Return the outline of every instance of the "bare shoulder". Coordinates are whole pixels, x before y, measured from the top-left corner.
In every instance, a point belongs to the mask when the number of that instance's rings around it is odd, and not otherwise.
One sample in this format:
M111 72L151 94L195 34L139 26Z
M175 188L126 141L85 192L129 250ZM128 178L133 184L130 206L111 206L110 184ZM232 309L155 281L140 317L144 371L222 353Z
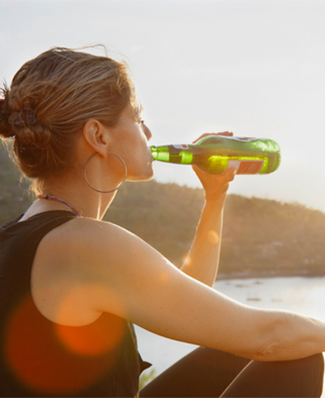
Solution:
M110 272L110 277L106 282L113 281L113 276L115 276L131 263L135 253L139 255L142 250L148 250L149 246L134 234L112 223L88 218L77 218L63 224L49 232L43 239L38 250L38 257L42 259L43 265L45 261L50 266L54 266L55 273L59 274L59 269L64 274L68 281L69 277L76 281L80 278L90 280L101 278L103 273Z
M60 278L59 286L79 286L85 293L84 300L91 309L100 312L104 311L110 312L134 321L139 321L138 317L140 308L144 308L148 299L153 293L164 296L166 286L176 286L180 278L185 278L183 274L162 255L139 237L123 228L108 222L84 218L80 218L71 221L57 228L47 235L40 249L37 264L41 264L45 279L51 272L55 274L53 279Z
M109 237L114 238L116 235L119 239L123 237L135 237L134 234L119 226L110 222L98 220L90 218L84 217L79 217L81 218L76 218L69 222L64 224L59 228L61 228L60 235L65 232L68 234L72 234L73 238L81 241L83 240L87 240L93 243L99 243L105 240Z
M115 224L108 222L89 219L79 219L70 225L73 230L74 241L73 245L79 254L80 260L79 265L83 272L88 269L93 278L101 278L106 281L106 285L112 284L113 287L118 286L121 290L129 282L134 284L133 276L137 275L137 279L143 273L148 273L150 268L155 264L155 270L168 265L175 269L177 269L152 247L135 234ZM64 236L60 237L64 240Z
M59 226L48 233L43 240L47 247L51 245L57 249L62 249L69 247L69 251L64 253L67 255L73 251L76 251L84 255L90 254L92 256L108 249L115 249L118 243L123 246L126 241L137 239L135 235L123 228L109 222L101 221L89 218L76 218Z
M136 235L113 223L87 218L76 218L56 228L45 236L39 249L39 258L54 268L56 275L61 268L61 273L65 275L66 280L72 279L76 282L82 283L86 280L88 284L93 282L98 286L99 282L105 285L106 292L109 288L123 290L128 287L128 282L133 283L131 275L144 273L148 272L147 268L155 264L158 270L159 263L165 265L169 262L162 255Z
M116 275L120 272L114 272L118 267L119 260L115 253L124 250L126 245L136 237L122 228L110 223L84 218L75 218L50 231L42 240L37 250L32 269L32 292L35 304L44 316L55 322L74 325L86 324L91 322L103 312L103 308L98 302L102 300L102 291L104 291L109 303L106 311L116 313L114 301L110 296L113 292L112 286L116 285ZM56 318L60 306L60 319Z
M107 269L112 267L116 269L116 265L125 259L145 251L150 251L154 250L140 238L131 232L113 223L87 218L78 218L63 225L55 231L49 237L53 245L58 245L63 249L65 253L74 251L76 258L78 267L83 266L85 267L90 266L93 273L102 266ZM126 264L132 263L132 258Z

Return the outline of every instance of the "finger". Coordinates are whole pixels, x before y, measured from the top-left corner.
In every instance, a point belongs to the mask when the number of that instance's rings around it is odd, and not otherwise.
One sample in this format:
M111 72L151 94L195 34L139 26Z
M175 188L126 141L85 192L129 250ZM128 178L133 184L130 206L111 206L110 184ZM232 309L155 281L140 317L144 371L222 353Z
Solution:
M225 185L223 186L228 186L230 182L234 180L237 171L237 167L232 167L226 170L223 174L215 175L210 174L203 171L197 167L193 165L192 166L192 167L197 176L203 185L207 183L214 183L211 181L213 181L220 186ZM226 190L228 189L227 187Z
M203 134L193 141L192 143L196 143L197 142L203 138L213 135L217 135L214 133L205 133Z
M233 132L225 131L223 132L213 133L215 132L205 133L203 134L192 142L193 144L197 142L203 138L210 136L216 136L220 135L227 136L233 136Z
M229 181L233 181L235 177L238 170L239 164L237 167L233 167L233 166L228 168L224 173L223 176L224 174L225 179Z
M201 175L204 176L207 174L210 174L202 170L198 167L196 165L192 165L192 168L194 171L198 176L199 178Z
M214 134L216 135L231 136L233 136L233 132L225 131L226 132L221 132Z

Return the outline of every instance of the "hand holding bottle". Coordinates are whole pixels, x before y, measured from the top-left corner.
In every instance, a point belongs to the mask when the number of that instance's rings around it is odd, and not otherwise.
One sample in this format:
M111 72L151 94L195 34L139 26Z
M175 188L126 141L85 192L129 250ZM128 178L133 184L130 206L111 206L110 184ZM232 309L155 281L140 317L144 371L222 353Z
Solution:
M207 201L220 201L222 207L226 198L226 194L229 187L229 183L234 180L237 171L237 167L229 167L224 174L220 175L209 174L199 169L197 166L193 165L192 167L199 179L205 192L205 197ZM226 132L214 133L206 133L202 135L192 143L194 144L199 141L203 138L211 136L233 136L232 132L224 131Z

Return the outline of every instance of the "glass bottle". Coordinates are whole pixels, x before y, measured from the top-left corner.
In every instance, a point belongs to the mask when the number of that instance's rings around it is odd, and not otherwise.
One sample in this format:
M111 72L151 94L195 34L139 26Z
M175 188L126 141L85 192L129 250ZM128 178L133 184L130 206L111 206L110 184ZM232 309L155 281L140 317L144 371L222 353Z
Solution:
M280 166L281 157L279 145L274 141L269 139L232 137L217 135L212 135L203 138L194 144L176 145L151 146L151 152L154 160L178 164L191 165L195 165L205 172L211 174L222 174L230 167L237 167L237 174L268 174L274 172Z

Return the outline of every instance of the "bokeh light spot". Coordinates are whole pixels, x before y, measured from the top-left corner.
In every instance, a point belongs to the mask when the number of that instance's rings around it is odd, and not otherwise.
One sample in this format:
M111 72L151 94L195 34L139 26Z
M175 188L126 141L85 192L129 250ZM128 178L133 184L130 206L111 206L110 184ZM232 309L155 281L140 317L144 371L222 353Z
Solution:
M55 324L57 334L61 342L71 351L77 354L84 355L100 355L117 346L124 334L125 325L123 319L117 318L110 324L109 331L105 326L106 318L104 321L102 316L96 321L88 325L81 327L73 327Z
M208 233L208 239L211 244L216 245L219 243L220 239L219 235L214 230L210 230Z
M160 281L165 282L168 280L168 274L166 273L161 273L159 276Z
M122 319L111 314L104 313L94 322L85 326L75 327L59 325L48 320L39 312L30 295L19 303L9 318L4 337L4 346L7 363L14 377L36 395L48 396L65 395L82 393L84 389L98 380L116 364L120 345L126 331L127 323Z
M187 255L183 257L183 265L189 266L189 264L190 266L192 261L190 256Z

